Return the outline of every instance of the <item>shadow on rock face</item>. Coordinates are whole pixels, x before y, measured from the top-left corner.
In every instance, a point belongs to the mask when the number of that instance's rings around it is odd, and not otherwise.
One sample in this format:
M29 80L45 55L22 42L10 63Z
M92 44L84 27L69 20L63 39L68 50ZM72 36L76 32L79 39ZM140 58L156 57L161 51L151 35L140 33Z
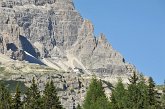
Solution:
M30 42L29 43L29 39L28 41L27 38L23 36L20 35L19 38L20 41L22 46L23 51L26 51L27 52L36 58L37 58L37 54L34 48Z
M26 52L25 54L25 60L29 62L29 63L33 63L42 65L46 65L38 59L32 56L27 54Z
M15 52L16 50L17 52L17 48L18 49L14 43L8 43L7 45L6 43L7 49L7 50L11 50L10 49Z
M36 52L35 49L26 37L20 35L19 38L20 41L22 46L23 51L25 51L25 60L31 63L37 63L35 64L46 65L44 63L39 60Z

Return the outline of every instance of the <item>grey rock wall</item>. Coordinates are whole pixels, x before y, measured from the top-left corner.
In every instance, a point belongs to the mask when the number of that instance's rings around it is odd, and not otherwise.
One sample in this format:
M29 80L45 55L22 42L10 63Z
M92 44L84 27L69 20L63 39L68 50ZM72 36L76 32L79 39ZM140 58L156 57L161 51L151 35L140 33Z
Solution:
M105 74L113 75L117 74L122 75L129 75L136 70L132 65L125 62L125 60L120 53L113 49L102 33L97 38L94 34L94 28L92 23L88 20L84 20L81 16L76 10L72 1L73 0L1 0L0 3L0 48L0 52L7 55L12 56L10 55L17 54L21 50L25 51L37 58L50 58L57 57L61 60L63 57L68 58L67 53L71 54L79 60L85 67L83 70L87 69L91 72ZM23 60L24 55L14 55L15 59ZM26 44L26 42L21 41L19 37L23 37L32 44ZM14 50L7 45L12 45L16 48ZM18 58L15 56L19 56ZM74 66L77 67L78 65ZM104 69L106 70L99 70ZM7 51L10 50L10 52Z
M76 10L72 1L73 0L1 0L0 3L0 48L0 52L10 56L14 54L18 54L18 52L22 50L27 52L35 57L40 59L43 58L52 58L56 57L60 60L65 57L65 60L71 57L67 57L67 53L71 54L80 61L79 64L82 63L84 67L83 70L87 69L91 72L104 74L115 75L115 74L122 75L129 75L136 70L132 65L125 62L125 60L120 53L113 49L102 33L97 38L94 34L94 28L92 23L88 20L84 20L81 16ZM21 55L14 55L15 59L23 60L25 56ZM26 42L22 41L20 37L25 37ZM26 44L27 41L31 44ZM79 66L79 65L75 65L75 67ZM20 56L18 58L15 56ZM99 70L104 69L106 70Z
M128 77L133 73L131 72L137 71L134 66L126 62L123 56L113 48L111 44L107 40L104 34L100 34L98 37L94 35L94 27L92 23L88 20L84 20L81 16L76 10L72 1L73 0L0 0L0 53L4 54L12 59L22 61L28 59L34 59L39 63L45 64L40 61L40 59L47 58L46 62L51 66L61 69L62 70L67 69L69 70L65 72L70 72L73 74L64 73L64 75L60 74L65 78L60 77L54 78L55 83L57 83L58 87L63 90L68 90L59 92L62 102L66 108L70 109L73 105L73 99L77 103L75 104L82 103L85 95L86 89L89 84L89 80L81 80L85 87L80 90L78 82L79 77L76 74L83 74L88 76L84 77L90 79L91 75L96 75L100 79L113 83L117 82L117 78L121 77L126 84L128 81ZM45 75L41 75L40 81L41 79L40 89L43 89L46 80L49 74ZM24 79L21 81L26 81L29 85L28 81L35 75L34 71L31 76L24 74L21 75ZM59 76L55 74L51 74L51 76ZM53 63L49 63L50 60ZM74 74L75 72L79 73ZM20 74L16 75L20 76ZM74 89L75 91L71 90Z
M25 37L33 43L38 42L42 44L44 48L40 48L41 53L41 57L47 57L52 55L50 53L54 47L57 46L61 48L61 49L65 49L70 48L77 39L78 33L78 29L83 21L81 16L80 15L75 9L72 1L70 0L18 0L2 0L0 3L1 4L0 11L0 33L4 32L8 33L12 42L18 44L18 42L15 42L20 35ZM21 48L19 45L16 47Z

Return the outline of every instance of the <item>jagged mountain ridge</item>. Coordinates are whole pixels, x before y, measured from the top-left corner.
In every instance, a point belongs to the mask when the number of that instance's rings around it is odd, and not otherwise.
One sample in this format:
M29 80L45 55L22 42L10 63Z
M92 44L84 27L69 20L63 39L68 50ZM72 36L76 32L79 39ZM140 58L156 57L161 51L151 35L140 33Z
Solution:
M0 48L1 53L11 57L13 59L30 61L26 57L31 55L40 61L35 63L43 63L58 70L73 71L77 68L88 74L94 74L101 78L105 79L109 81L109 78L115 78L119 77L126 78L130 76L132 72L136 70L134 66L125 62L125 61L121 54L114 50L107 40L105 36L101 33L99 37L94 36L94 28L92 24L89 20L84 20L79 13L75 10L74 4L72 0L0 0ZM25 39L28 44L20 40Z
M90 80L93 74L98 78L106 82L115 83L118 77L121 77L125 83L128 82L128 78L136 68L132 65L126 62L121 54L112 48L110 44L107 40L104 34L100 34L98 37L94 35L94 26L89 20L83 19L79 12L76 11L74 4L72 0L0 0L0 70L2 70L0 75L0 79L23 81L28 87L32 78L35 77L39 84L39 89L42 91L46 82L47 82L51 77L59 90L60 88L59 94L61 101L63 105L66 109L73 109L73 105L82 104L86 93L86 90L90 82ZM103 83L105 92L109 98L111 92L107 84ZM30 64L32 63L38 63L36 64Z

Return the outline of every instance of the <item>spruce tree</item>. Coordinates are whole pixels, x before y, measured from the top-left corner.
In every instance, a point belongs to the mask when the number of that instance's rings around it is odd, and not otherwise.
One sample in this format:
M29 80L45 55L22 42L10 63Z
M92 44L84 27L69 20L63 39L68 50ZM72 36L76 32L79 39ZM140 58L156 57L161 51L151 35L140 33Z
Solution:
M60 100L59 102L59 97L57 95L57 90L54 85L53 81L52 81L49 83L48 81L45 87L43 98L44 104L44 109L62 109L62 106Z
M139 97L138 108L143 109L148 109L149 108L148 105L149 107L148 98L149 100L148 93L148 89L147 91L148 87L145 80L143 75L141 73L139 80L139 81L137 85L138 88L140 92L139 91L140 96Z
M32 83L30 87L30 89L29 87L25 95L25 101L24 105L25 109L42 109L41 102L41 98L39 90L36 83L35 84L35 80L33 77Z
M111 108L114 109L125 109L126 108L127 94L126 90L124 86L124 84L123 84L121 79L119 79L117 85L116 83L116 87L112 90L111 103Z
M96 102L92 105L90 106L93 107L89 109L112 109L110 107L110 103L106 97L102 96L102 97L97 98ZM85 108L84 107L84 109L85 109Z
M83 106L84 109L109 109L109 102L107 98L106 97L105 93L104 92L104 88L103 90L101 79L100 81L95 78L93 78L91 82L87 91L87 92Z
M156 101L155 93L156 95L155 88L155 84L152 78L150 77L148 81L148 85L149 83L148 88L149 102L150 105L154 105Z
M125 104L127 104L127 108L132 109L148 109L148 92L147 88L148 88L145 81L144 77L141 73L141 75L138 75L134 72L132 76L131 76L129 80L130 80L130 84L128 86L128 90L127 97L128 95L127 101L129 101Z
M11 107L11 96L9 92L5 86L4 83L0 82L0 109L10 109Z
M16 92L12 100L12 109L23 109L21 99L21 92L19 88L19 87L18 83L16 87Z
M138 87L138 82L139 78L136 73L137 72L133 72L133 75L129 78L130 84L128 86L128 96L127 94L128 98L127 107L131 109L131 108L134 109L138 109L138 105L140 96L141 96L140 91Z
M148 98L149 105L151 109L158 108L159 108L160 104L159 105L158 101L156 97L158 96L156 91L155 88L155 84L151 76L148 81L148 94L149 100Z

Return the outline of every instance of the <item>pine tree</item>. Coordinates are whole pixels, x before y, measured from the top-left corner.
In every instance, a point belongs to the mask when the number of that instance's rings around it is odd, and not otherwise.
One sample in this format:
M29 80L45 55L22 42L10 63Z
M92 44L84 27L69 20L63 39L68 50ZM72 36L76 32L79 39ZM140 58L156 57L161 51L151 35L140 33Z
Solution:
M148 81L149 85L148 86L148 91L149 99L149 103L150 105L154 105L156 100L155 95L156 94L155 89L155 84L152 78L150 77Z
M124 84L123 84L121 79L119 79L117 84L115 88L112 90L111 103L111 108L114 109L122 109L126 108L127 94L126 90L124 86Z
M57 95L57 90L54 85L53 81L49 82L51 83L48 82L45 87L43 98L44 104L44 109L63 109L61 104L59 100L59 97Z
M148 89L147 91L148 87L145 80L143 75L141 73L138 84L137 85L138 88L140 92L138 93L140 93L138 105L138 108L143 109L148 109L149 108L148 105L149 107L148 98L149 100L148 93Z
M102 96L102 97L97 98L96 102L92 105L90 106L93 107L89 109L112 109L110 107L110 103L106 97Z
M38 89L36 82L35 84L35 80L33 77L32 83L30 87L30 89L29 87L25 95L25 101L24 105L25 109L42 109L41 104L41 98L40 93Z
M130 80L130 84L128 86L128 94L127 92L128 100L126 101L129 101L125 104L127 104L127 108L134 109L148 109L148 92L147 88L148 88L145 81L144 76L142 74L138 76L135 72L134 72L132 76L129 80Z
M128 98L127 107L130 108L134 109L138 109L138 105L140 96L141 96L140 91L138 87L138 82L139 78L136 73L137 72L133 72L133 75L129 78L130 84L128 86L128 96L127 94Z
M9 92L3 83L0 82L0 109L10 109L11 107L11 96Z
M109 102L107 98L106 97L105 92L104 94L104 89L103 89L101 80L99 81L95 78L93 78L88 89L85 99L83 106L84 109L109 109Z
M12 100L12 109L23 109L21 99L21 92L19 88L19 87L18 83L16 87L16 92Z
M151 109L157 108L161 105L158 103L157 97L156 99L157 93L155 89L155 84L151 76L148 81L148 93L149 101L148 99L149 105Z

